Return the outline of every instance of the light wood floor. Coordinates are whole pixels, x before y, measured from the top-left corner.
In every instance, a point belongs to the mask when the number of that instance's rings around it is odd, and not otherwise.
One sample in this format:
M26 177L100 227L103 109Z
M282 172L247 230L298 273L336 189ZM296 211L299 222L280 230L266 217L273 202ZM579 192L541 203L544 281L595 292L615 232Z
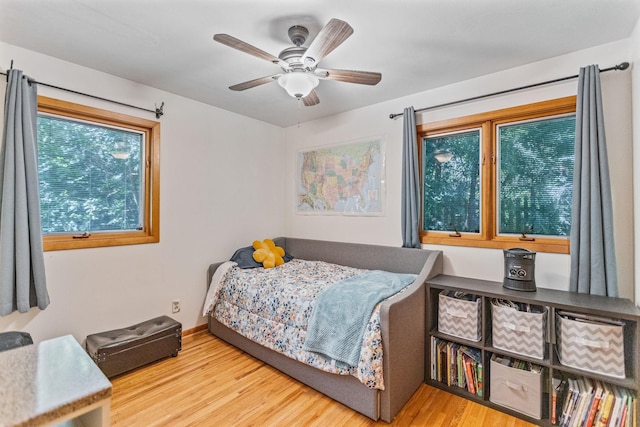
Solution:
M390 426L384 422L375 422L293 379L204 331L183 338L183 348L178 357L164 360L113 379L112 414L112 425L116 427L151 426L355 426ZM422 385L391 425L396 426L469 426L523 427L532 425L525 422L426 385Z

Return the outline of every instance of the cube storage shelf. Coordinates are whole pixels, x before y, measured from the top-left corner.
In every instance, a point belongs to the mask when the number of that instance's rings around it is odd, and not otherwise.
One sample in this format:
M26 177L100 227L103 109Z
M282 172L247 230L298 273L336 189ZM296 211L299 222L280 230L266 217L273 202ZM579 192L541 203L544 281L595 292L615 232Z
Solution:
M445 275L440 275L427 281L427 320L425 383L533 423L544 426L557 425L552 422L552 380L567 377L583 377L606 384L630 390L637 400L640 387L640 341L639 334L640 310L628 299L603 297L542 288L538 287L536 292L523 292L503 288L502 283ZM574 314L612 319L623 323L624 355L613 355L611 364L617 366L620 358L624 360L624 376L616 369L609 373L596 372L562 364L558 356L560 350L557 332L557 313L570 312ZM543 342L537 344L543 349L541 358L510 351L494 346L492 332L492 301L495 298L539 306L546 308ZM443 340L457 346L473 348L480 352L483 368L483 375L480 393L473 393L456 385L448 385L432 377L432 359L435 354L431 346L435 343L442 345ZM477 341L464 339L438 330L440 296L443 291L464 292L480 297L480 323L481 339ZM510 401L508 406L504 403L504 391L496 384L493 390L495 394L492 399L491 381L511 375L508 368L496 367L494 359L511 358L530 363L543 369L538 379L533 375L528 395L520 400ZM636 423L640 420L640 408L635 407Z

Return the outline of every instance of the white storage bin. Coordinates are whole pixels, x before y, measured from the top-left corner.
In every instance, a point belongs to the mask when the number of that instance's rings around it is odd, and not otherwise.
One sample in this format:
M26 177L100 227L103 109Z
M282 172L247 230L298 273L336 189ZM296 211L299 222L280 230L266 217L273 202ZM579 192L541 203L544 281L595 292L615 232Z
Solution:
M489 400L494 403L524 414L536 419L541 419L542 385L543 379L541 367L536 371L518 369L504 365L494 360L495 356L490 363L490 389Z
M449 291L443 291L439 293L438 316L438 331L453 336L473 341L480 341L482 336L481 331L481 298L473 296L471 301L447 295Z
M492 343L493 347L538 359L543 359L544 355L546 336L547 307L538 307L542 311L539 313L520 311L512 308L497 304L492 301Z
M561 364L591 372L619 378L625 378L624 343L623 322L610 319L605 319L580 313L556 312L556 336L559 360Z

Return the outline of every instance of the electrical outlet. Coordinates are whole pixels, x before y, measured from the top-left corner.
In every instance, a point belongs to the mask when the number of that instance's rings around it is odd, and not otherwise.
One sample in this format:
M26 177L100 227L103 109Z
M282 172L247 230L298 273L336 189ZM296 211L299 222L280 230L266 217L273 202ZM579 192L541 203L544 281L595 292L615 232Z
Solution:
M172 313L176 313L180 312L181 306L180 300L173 300L172 303Z

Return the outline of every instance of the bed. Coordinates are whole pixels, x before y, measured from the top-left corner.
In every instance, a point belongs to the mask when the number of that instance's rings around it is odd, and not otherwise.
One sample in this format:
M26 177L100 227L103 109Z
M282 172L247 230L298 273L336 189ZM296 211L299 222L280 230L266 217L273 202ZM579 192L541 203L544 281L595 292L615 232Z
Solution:
M307 385L359 412L375 420L381 419L390 423L420 385L425 381L425 310L426 298L424 281L442 272L442 252L437 251L281 237L274 240L275 244L283 249L296 260L307 260L320 261L358 269L375 270L416 275L415 280L401 292L386 299L379 306L379 331L383 347L382 368L383 390L367 385L353 375L338 375L317 368L291 358L255 342L238 333L217 319L213 312L208 318L208 328L211 333ZM207 281L208 286L218 267L225 265L224 261L209 265Z

